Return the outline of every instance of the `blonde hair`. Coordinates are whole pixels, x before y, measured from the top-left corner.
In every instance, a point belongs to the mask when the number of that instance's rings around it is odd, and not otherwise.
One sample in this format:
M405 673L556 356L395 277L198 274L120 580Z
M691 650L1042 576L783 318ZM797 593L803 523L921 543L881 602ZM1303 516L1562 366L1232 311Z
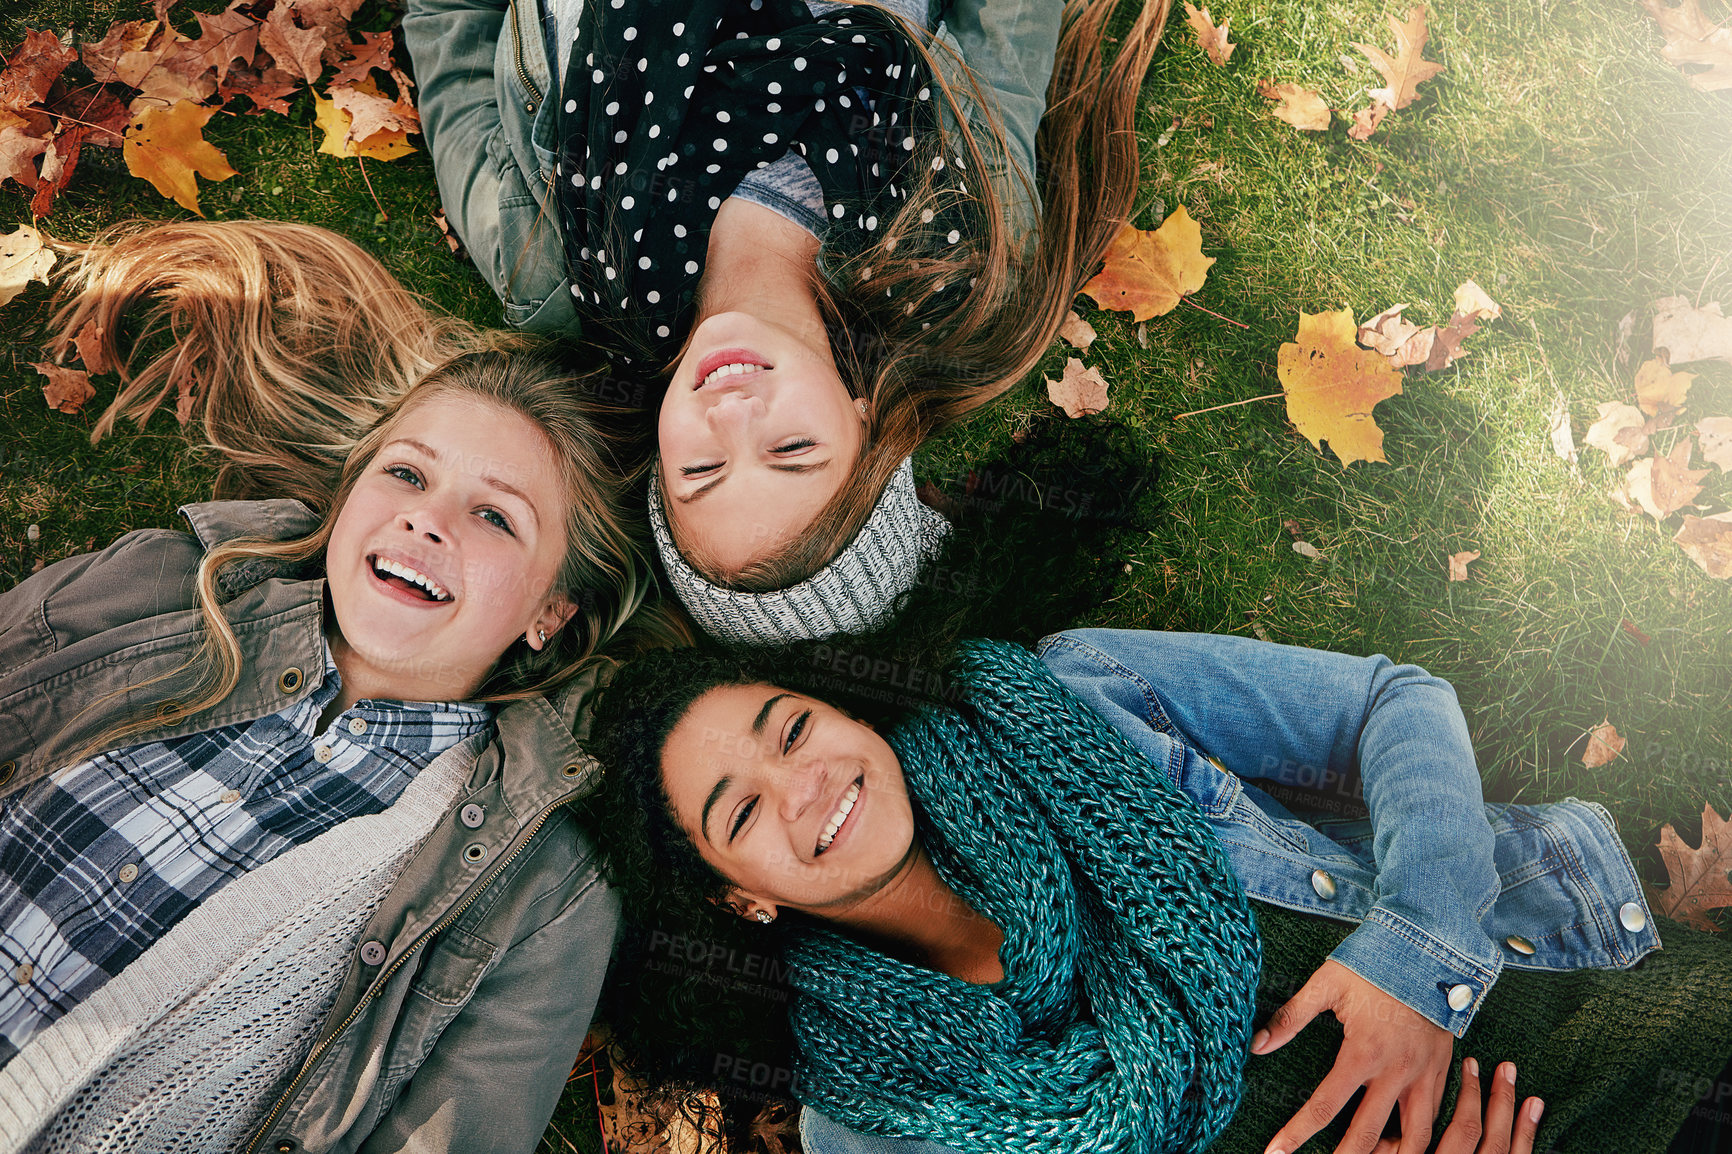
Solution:
M962 245L937 244L922 214L942 213L959 194L939 187L933 160L959 148L974 174L990 171L968 118L920 37L909 36L938 83L954 132L928 135L909 171L924 174L895 217L867 249L841 258L826 251L814 273L814 291L826 318L838 369L851 395L868 401L867 435L857 465L810 525L788 542L736 571L727 571L683 534L671 512L667 520L676 545L692 568L711 582L754 593L787 588L815 574L853 540L869 517L896 470L926 439L970 415L1031 372L1055 338L1074 297L1130 214L1139 173L1135 122L1141 83L1167 23L1172 0L1144 0L1109 68L1102 63L1106 28L1122 0L1072 0L1066 5L1044 117L1037 138L1041 216L1034 246L1011 234L999 191L989 179L968 182L983 233ZM998 155L1006 155L1003 133L971 72L961 69ZM966 300L954 305L941 293L962 283L970 286Z
M101 326L105 351L119 367L123 386L92 435L99 439L122 415L141 422L195 379L189 416L222 459L218 492L230 497L297 497L322 516L318 530L294 541L234 540L207 551L199 567L195 591L205 633L199 651L181 668L97 700L80 717L141 689L194 670L195 688L133 712L86 744L75 761L224 702L240 682L244 654L221 607L223 574L250 561L292 566L321 564L338 511L365 467L408 411L441 397L477 398L521 415L547 436L561 472L566 552L555 585L579 610L539 651L515 644L503 654L474 700L500 702L551 693L579 675L626 626L637 645L690 640L682 618L645 601L651 590L640 514L631 506L634 476L619 460L627 447L609 427L622 413L594 397L599 374L573 374L526 338L488 334L428 307L358 246L321 228L278 222L217 222L123 227L87 247L62 288L48 349L62 353L89 322ZM165 335L174 342L133 372L127 355L140 344ZM124 353L113 336L129 319L139 329Z

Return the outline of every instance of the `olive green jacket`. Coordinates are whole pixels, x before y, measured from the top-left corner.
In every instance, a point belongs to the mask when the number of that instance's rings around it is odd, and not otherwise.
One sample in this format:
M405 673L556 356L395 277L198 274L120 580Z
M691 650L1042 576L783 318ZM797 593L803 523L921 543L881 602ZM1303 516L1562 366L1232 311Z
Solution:
M552 699L514 702L496 711L497 737L479 756L449 815L415 853L358 940L336 1004L293 1080L257 1127L249 1151L530 1151L548 1123L586 1031L614 942L619 913L565 804L588 790L599 767L580 747L589 722L585 702L604 677L594 670ZM189 689L182 665L197 651L202 631L193 585L204 549L239 536L290 539L312 532L316 518L296 501L212 502L182 509L194 532L137 530L104 550L51 565L0 597L0 796L36 779L96 737L126 708L160 700L158 728L128 739L128 744L193 733L274 713L315 690L322 676L323 577L263 563L249 564L223 582L224 607L245 654L239 687L218 707L184 719L176 697ZM141 691L128 689L159 675L165 679Z

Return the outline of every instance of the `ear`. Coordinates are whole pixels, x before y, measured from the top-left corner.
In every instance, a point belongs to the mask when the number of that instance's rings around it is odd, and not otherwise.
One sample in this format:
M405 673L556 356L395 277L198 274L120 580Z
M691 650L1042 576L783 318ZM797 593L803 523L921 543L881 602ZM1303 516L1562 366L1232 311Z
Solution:
M718 905L726 909L731 913L747 920L767 924L775 919L779 912L775 904L766 900L757 898L737 889L730 889L726 895L712 900Z
M531 649L539 651L577 612L578 605L562 593L554 593L525 631L525 640Z

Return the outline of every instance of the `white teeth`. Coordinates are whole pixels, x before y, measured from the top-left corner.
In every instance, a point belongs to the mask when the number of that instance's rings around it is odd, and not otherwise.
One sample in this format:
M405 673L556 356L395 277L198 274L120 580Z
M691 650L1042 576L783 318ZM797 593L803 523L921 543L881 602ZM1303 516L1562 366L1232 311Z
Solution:
M373 562L373 567L377 571L394 575L410 583L426 589L436 601L451 601L451 594L431 578L407 565L384 557L376 557Z
M817 845L817 853L823 853L834 840L835 835L850 813L856 802L860 791L860 784L857 780L845 792L835 813L827 823Z
M705 377L702 383L706 385L726 376L736 375L760 371L768 366L743 362L737 362L718 367Z

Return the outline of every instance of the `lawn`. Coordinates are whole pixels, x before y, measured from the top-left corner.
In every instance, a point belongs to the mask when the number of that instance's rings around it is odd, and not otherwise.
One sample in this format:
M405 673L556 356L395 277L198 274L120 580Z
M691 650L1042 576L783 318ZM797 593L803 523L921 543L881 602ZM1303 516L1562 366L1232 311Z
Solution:
M1406 14L1405 0L1217 0L1239 47L1225 68L1210 64L1178 16L1144 86L1137 224L1148 229L1181 203L1201 225L1204 251L1217 260L1195 302L1145 325L1079 305L1101 336L1082 356L1112 383L1109 411L1069 423L1035 376L974 423L923 451L918 471L954 492L974 462L1010 453L1020 441L1080 437L1074 426L1115 423L1158 459L1157 520L1111 537L1103 594L1061 621L1035 610L1004 628L1020 637L1069 623L1229 632L1420 663L1456 684L1475 739L1489 799L1539 801L1573 795L1606 805L1650 882L1666 880L1655 837L1667 821L1694 844L1704 803L1732 812L1732 583L1707 576L1670 539L1679 524L1625 511L1607 496L1618 474L1595 449L1571 463L1552 453L1547 416L1563 397L1579 444L1601 401L1634 401L1634 371L1648 356L1652 302L1675 295L1732 306L1732 92L1701 93L1661 57L1659 30L1634 0L1439 0L1426 53L1446 69L1364 143L1349 139L1341 118L1325 133L1300 132L1271 117L1257 82L1300 82L1349 113L1381 82L1353 42L1392 47L1385 16ZM36 285L6 308L7 358L0 375L0 584L136 527L173 524L175 505L199 497L211 471L167 415L92 447L87 434L113 383L79 416L48 412L31 361L48 294ZM498 324L498 306L473 270L451 256L432 222L438 199L425 154L366 167L318 153L310 99L302 92L288 117L219 116L206 131L241 175L201 189L206 216L291 218L332 227L370 247L404 280L472 320ZM1349 307L1358 321L1402 301L1422 324L1447 321L1454 287L1473 278L1503 309L1465 345L1470 355L1438 373L1408 372L1403 393L1376 408L1388 462L1343 465L1295 432L1279 398L1188 414L1279 391L1276 356L1305 313ZM187 215L123 169L117 152L86 148L84 167L43 228L76 241L119 219ZM148 4L14 0L0 19L0 44L9 50L31 26L97 37L112 19L148 15ZM1732 416L1732 363L1700 362L1685 417ZM1596 769L1581 763L1588 730L1605 719L1629 742L1621 757ZM546 1145L590 1149L593 1134L568 1102ZM1706 513L1732 505L1732 478L1715 469L1697 500ZM28 194L9 184L0 193L2 230L29 221ZM1467 582L1448 580L1448 555L1477 549ZM1110 504L1097 479L1079 472L1070 490ZM1072 350L1055 346L1043 373L1056 377ZM1707 0L1709 19L1732 22L1732 4ZM391 14L369 5L362 18L384 28ZM1689 430L1683 425L1656 438L1666 451ZM1320 556L1294 551L1295 530Z

